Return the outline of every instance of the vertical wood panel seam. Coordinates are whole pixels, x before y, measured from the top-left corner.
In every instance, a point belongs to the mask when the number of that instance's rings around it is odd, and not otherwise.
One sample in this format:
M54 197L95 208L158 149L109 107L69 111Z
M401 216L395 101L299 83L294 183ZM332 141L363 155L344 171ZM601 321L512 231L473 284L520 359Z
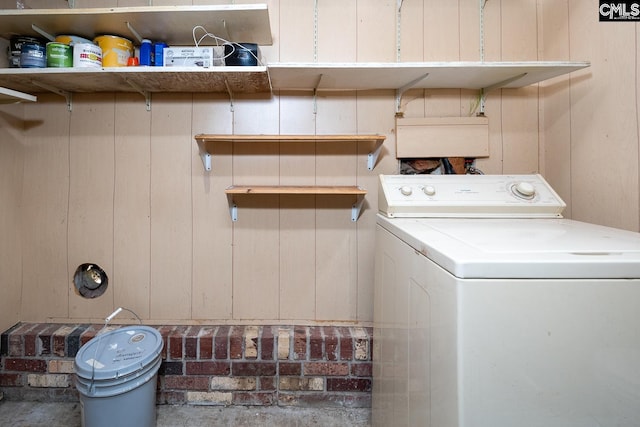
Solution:
M635 116L636 122L636 143L638 155L637 160L638 160L637 165L640 165L640 126L639 110L638 89L639 91L638 82L638 23L634 27L635 36L634 39L635 50L634 65L635 70L634 77L634 86L636 89L635 93L636 108L636 112ZM640 198L638 201L638 212L637 216L638 220L636 224L636 229L640 231ZM640 166L637 169L637 188L640 188Z

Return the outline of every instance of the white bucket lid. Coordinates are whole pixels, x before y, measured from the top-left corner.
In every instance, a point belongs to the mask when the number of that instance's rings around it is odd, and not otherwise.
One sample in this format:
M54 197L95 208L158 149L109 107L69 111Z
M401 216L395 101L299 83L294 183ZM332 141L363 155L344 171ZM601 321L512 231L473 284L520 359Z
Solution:
M163 342L161 334L155 329L147 326L128 326L96 336L81 347L75 358L75 366L76 374L80 377L97 381L121 378L141 370L157 361L158 356L163 348Z

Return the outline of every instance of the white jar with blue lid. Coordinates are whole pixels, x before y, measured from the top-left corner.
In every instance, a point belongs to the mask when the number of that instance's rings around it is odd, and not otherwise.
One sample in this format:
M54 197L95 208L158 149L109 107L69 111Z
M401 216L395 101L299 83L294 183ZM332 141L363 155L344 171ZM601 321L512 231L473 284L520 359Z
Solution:
M84 345L75 356L76 387L80 395L82 427L120 426L151 427L156 425L156 401L157 373L162 361L161 352L163 345L162 337L156 329L146 326L128 326L98 335Z

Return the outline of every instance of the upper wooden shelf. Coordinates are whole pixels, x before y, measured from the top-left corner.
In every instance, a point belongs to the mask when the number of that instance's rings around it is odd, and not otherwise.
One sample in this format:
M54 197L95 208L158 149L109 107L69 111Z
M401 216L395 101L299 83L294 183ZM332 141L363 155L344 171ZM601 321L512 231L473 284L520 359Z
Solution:
M236 195L241 194L278 194L317 195L365 195L368 191L356 186L230 186L225 191L226 194Z
M590 62L569 62L555 61L551 62L526 61L522 62L410 62L388 63L280 63L268 64L273 89L304 90L344 90L452 88L473 89L512 88L523 87L588 67Z
M229 67L214 67L207 69L192 67L131 67L89 68L8 68L0 69L0 82L5 86L18 91L35 93L46 91L52 88L73 93L80 92L137 92L141 91L154 92L224 92L230 91L241 93L269 92L270 86L266 68L262 66L249 67L231 66Z
M219 142L226 141L255 142L313 142L318 141L322 142L349 141L377 141L384 140L386 136L380 135L292 135L269 135L265 134L253 135L233 135L211 134L199 134L194 137L198 142Z
M199 134L194 137L199 146L205 170L211 171L211 155L214 151L214 144L221 142L299 142L303 143L318 142L353 142L370 141L375 142L375 148L367 156L367 166L368 170L373 170L381 151L384 141L386 137L382 135L288 135L234 135L212 134Z
M272 38L267 4L225 4L225 5L124 7L104 8L54 9L12 9L0 10L0 36L6 38L15 35L40 35L33 26L37 27L51 35L72 34L90 38L102 34L118 35L136 41L135 34L130 31L131 26L141 37L156 41L163 41L171 45L194 45L192 30L197 26L202 26L210 33L230 41L272 45ZM216 44L212 38L204 38L202 45ZM205 31L198 31L197 36L203 35Z

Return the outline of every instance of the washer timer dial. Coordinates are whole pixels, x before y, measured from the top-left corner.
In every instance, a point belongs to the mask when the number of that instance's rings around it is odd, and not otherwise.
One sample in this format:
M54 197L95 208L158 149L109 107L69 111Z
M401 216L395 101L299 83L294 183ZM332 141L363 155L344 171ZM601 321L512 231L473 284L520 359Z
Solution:
M514 195L519 198L530 200L534 198L536 194L536 190L534 185L529 182L521 181L516 183L511 186L511 190Z

